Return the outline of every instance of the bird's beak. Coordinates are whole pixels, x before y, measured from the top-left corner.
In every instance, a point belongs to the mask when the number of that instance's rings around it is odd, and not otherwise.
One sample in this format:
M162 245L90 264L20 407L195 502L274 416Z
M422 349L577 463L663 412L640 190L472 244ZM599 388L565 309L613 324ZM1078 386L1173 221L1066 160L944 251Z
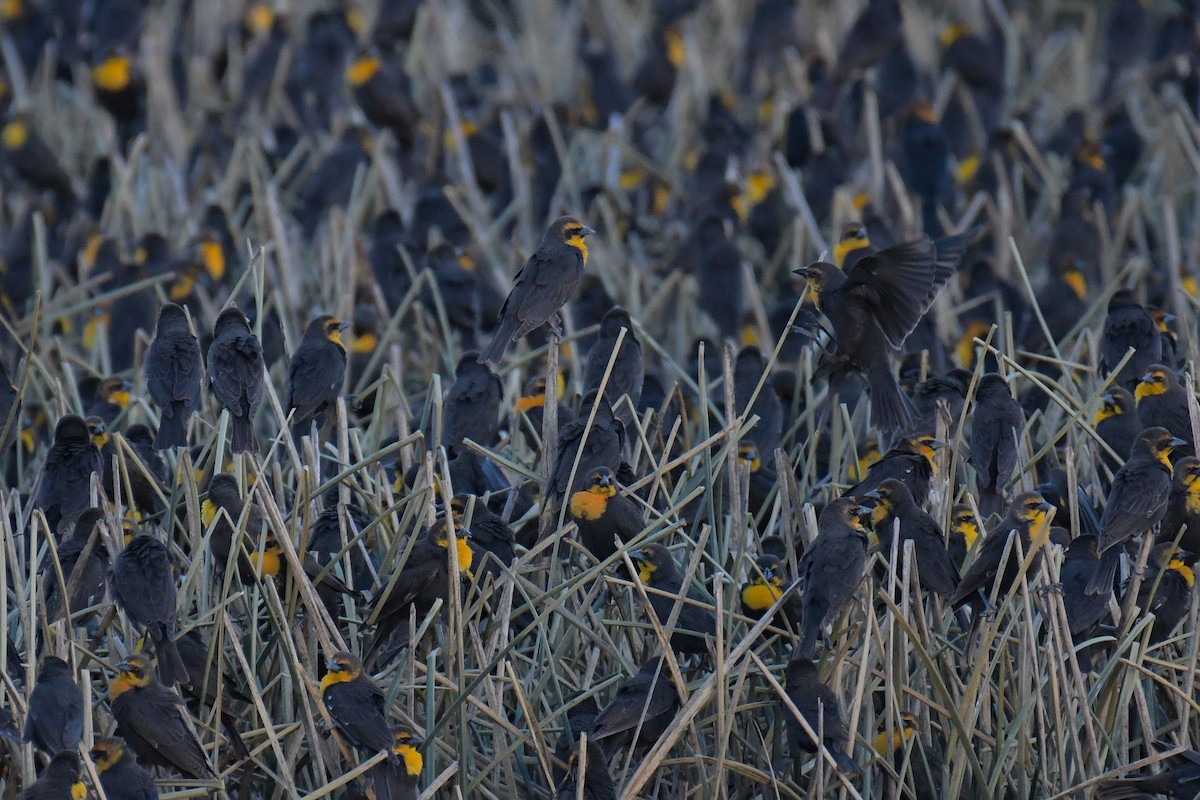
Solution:
M600 486L604 488L608 488L612 486L612 480L609 476L605 475L600 478Z
M327 671L334 672L341 672L341 665L334 661L326 661L326 667Z
M343 331L349 329L353 327L353 322L343 322L339 324L338 329L339 331Z
M1177 553L1179 560L1185 561L1191 559L1194 555L1191 551L1181 548L1180 548Z
M1154 382L1155 379L1153 373L1148 372L1141 377L1140 382L1145 383L1149 383Z
M411 735L407 743L410 746L415 749L419 749L425 745L425 740L415 735Z
M639 549L629 552L629 556L632 560L636 561L645 560L646 555L644 551Z
M874 508L870 506L862 505L856 506L855 512L857 516L864 516L872 514L874 512Z
M123 661L119 663L115 667L118 672L127 672L132 670L132 665L125 661Z
M932 440L929 445L931 449L936 450L944 448L947 446L947 443L940 440Z
M1114 406L1114 398L1112 394L1105 394L1101 399L1102 403L1106 406Z
M596 231L590 227L584 226L580 233L583 238L596 233Z
M881 499L882 495L880 494L878 490L872 490L868 492L863 496L874 500Z
M1168 324L1176 320L1176 316L1170 313L1165 313L1162 319L1164 324Z
M1179 447L1188 444L1187 440L1182 439L1178 437L1174 437L1169 441L1169 446L1174 447Z
M1042 511L1048 513L1054 506L1047 501L1043 500L1038 508Z

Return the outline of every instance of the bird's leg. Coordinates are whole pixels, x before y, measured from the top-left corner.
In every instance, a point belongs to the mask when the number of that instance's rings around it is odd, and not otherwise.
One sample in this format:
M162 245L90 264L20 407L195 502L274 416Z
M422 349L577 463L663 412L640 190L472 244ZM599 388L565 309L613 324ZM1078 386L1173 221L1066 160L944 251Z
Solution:
M563 336L563 330L561 326L561 316L557 311L548 319L547 324L551 331L557 338L561 340Z

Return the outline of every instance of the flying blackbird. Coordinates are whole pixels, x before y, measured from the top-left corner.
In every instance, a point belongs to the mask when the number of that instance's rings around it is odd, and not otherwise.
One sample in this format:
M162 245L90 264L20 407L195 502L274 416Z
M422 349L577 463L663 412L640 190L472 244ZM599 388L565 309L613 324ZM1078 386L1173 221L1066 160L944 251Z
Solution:
M1175 447L1184 443L1164 428L1156 427L1145 430L1140 434L1125 464L1114 478L1102 517L1099 546L1101 563L1087 588L1088 594L1107 594L1112 588L1124 543L1137 534L1151 531L1166 515L1171 485L1172 466L1168 458Z
M485 363L498 363L512 343L552 319L571 297L582 279L588 252L585 238L595 232L573 217L563 216L551 223L537 249L516 276L513 288L505 301L491 342L480 358Z
M199 345L189 329L186 314L181 307L173 303L166 303L160 310L155 337L146 353L145 368L147 391L160 410L159 428L153 444L156 450L187 446L188 422L199 404L201 389L201 358Z
M795 657L811 659L816 650L817 642L821 629L831 623L852 598L862 579L866 567L867 534L860 519L860 508L854 497L843 497L830 502L822 511L818 520L818 535L799 561L798 569L803 588L800 595L803 622L800 641L795 650Z
M882 431L906 430L912 425L911 408L898 387L887 356L887 349L899 350L926 312L941 288L953 274L974 234L964 234L935 241L926 238L893 246L861 259L847 273L827 262L816 262L797 272L807 278L816 292L818 305L831 324L836 352L826 357L820 371L836 387L852 372L865 373L872 397L872 424Z
M1032 548L1036 553L1028 574L1035 575L1042 548L1048 537L1047 515L1052 506L1037 492L1025 492L1014 499L1005 518L985 537L977 555L961 581L951 600L952 606L962 606L978 592L990 593L997 580L999 597L1004 597L1016 579L1021 563L1014 543L1001 571L1001 563L1010 537L1014 534L1019 537L1022 556L1028 557Z
M252 332L245 316L237 307L231 306L220 313L214 326L214 337L207 354L207 369L210 388L219 406L229 411L231 426L230 449L234 454L256 450L258 445L253 422L254 415L262 398L264 367L262 344Z

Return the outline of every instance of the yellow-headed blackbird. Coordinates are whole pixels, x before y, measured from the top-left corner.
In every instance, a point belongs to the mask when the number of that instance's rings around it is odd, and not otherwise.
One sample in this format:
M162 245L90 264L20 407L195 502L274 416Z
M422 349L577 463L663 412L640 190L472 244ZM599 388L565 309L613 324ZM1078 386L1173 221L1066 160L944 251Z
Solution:
M28 114L15 114L0 129L0 148L3 152L3 161L24 181L38 191L52 191L55 196L59 214L64 217L68 216L76 198L70 179L53 151L33 128L32 120Z
M932 435L922 434L903 438L869 468L865 479L847 491L848 495L861 497L879 487L885 480L894 479L905 484L916 501L923 504L928 498L932 476L936 473L935 452L946 445Z
M978 492L977 499L981 515L985 518L1004 509L1004 484L1011 478L1019 453L1019 437L1025 424L1024 414L1020 406L1012 396L1007 382L999 374L986 374L978 382L971 428L971 435L968 462L975 471Z
M159 427L153 444L157 450L187 446L188 422L199 404L201 388L201 356L198 341L189 329L186 315L181 306L167 302L160 310L154 339L146 352L145 375L148 393L160 410Z
M823 509L818 520L818 536L806 551L798 564L799 576L804 585L800 595L803 622L801 639L795 650L796 656L811 659L816 649L819 633L824 626L830 624L852 598L862 579L865 570L868 536L860 519L861 509L853 497L843 497L833 501Z
M842 719L840 704L833 690L820 680L816 664L810 659L794 653L785 668L784 681L786 694L813 731L823 736L821 743L831 754L841 772L855 775L861 770L846 752L849 737ZM818 743L806 732L789 708L781 704L781 712L784 716L793 757L798 757L801 752L818 753Z
M1140 433L1127 461L1114 478L1101 521L1100 541L1101 563L1087 588L1089 594L1107 594L1112 588L1124 543L1137 534L1151 531L1165 517L1171 488L1172 467L1169 457L1174 448L1183 443L1164 428L1154 427Z
M607 467L598 467L588 474L585 487L571 494L568 510L578 527L580 541L597 560L604 561L617 552L616 537L628 544L644 527L642 513L637 504L628 497L618 494L617 476Z
M980 535L979 524L974 512L970 506L963 504L957 504L952 507L947 548L956 571L960 573L965 563L967 555L973 548Z
M81 778L81 759L76 751L61 751L53 757L41 776L36 782L20 793L19 800L83 800L87 795L87 789Z
M109 800L158 800L158 790L150 773L138 763L134 756L128 752L124 741L114 737L98 737L94 741L89 754L99 776L100 784Z
M783 594L790 583L787 567L778 556L771 554L763 554L758 557L745 582L741 585L740 596L742 611L746 616L757 619L761 618ZM794 593L784 601L773 622L775 626L785 629L799 625L803 614L801 599L798 594Z
M373 664L395 633L400 632L399 646L406 646L410 609L415 608L418 625L437 600L446 601L449 582L450 559L448 548L450 544L450 532L445 520L440 519L412 545L408 558L400 572L392 581L390 591L386 583L372 601L371 614L376 623L376 632L364 658L367 664ZM454 542L460 577L466 578L473 562L473 552L465 538L455 535Z
M583 767L582 786L580 782L579 768L580 746L578 740L572 747L566 760L568 771L556 791L555 800L578 800L581 790L584 800L616 800L617 795L613 781L607 767L607 760L603 748L589 739L586 754L586 761Z
M112 49L92 66L91 75L97 102L112 115L116 123L121 146L124 147L143 126L145 114L145 81L124 47Z
M394 761L393 747L395 740L387 721L384 694L378 685L364 672L362 663L350 652L340 652L333 655L326 665L327 670L320 683L320 695L330 717L339 732L351 746L373 753L386 750Z
M1132 778L1116 778L1104 780L1097 784L1096 800L1136 800L1150 796L1164 796L1178 800L1195 797L1197 788L1200 784L1200 751L1186 750L1164 760L1165 769L1158 774Z
M661 655L655 655L643 664L635 675L623 682L612 699L595 718L588 734L589 740L598 743L610 757L620 749L628 747L636 751L651 747L671 724L679 707L679 697L671 677L670 669Z
M210 656L210 647L196 628L192 628L176 640L176 644L189 678L180 685L180 690L191 706L203 703L216 704L219 696L221 701L219 716L233 751L238 758L249 758L249 752L237 728L237 717L232 709L231 702L249 704L252 700L239 690L227 671L218 678L220 653Z
M310 322L289 364L286 404L286 411L292 414L292 428L298 440L309 433L310 426L315 424L318 435L325 424L327 414L334 409L344 381L347 357L341 338L342 331L352 326L330 315L320 315Z
M62 575L70 589L69 608L73 616L103 600L105 596L109 566L109 554L98 525L104 517L104 510L97 508L88 508L76 519L72 535L57 546L57 556ZM43 581L45 614L48 622L53 622L63 617L66 612L63 589L48 550L40 569Z
M385 58L375 51L368 51L362 53L350 61L346 68L345 79L355 101L372 124L391 131L402 149L411 147L416 136L420 113L411 96L409 80L401 65Z
M1101 405L1093 419L1093 427L1102 440L1112 449L1116 456L1109 455L1106 451L1101 453L1101 459L1109 468L1112 473L1116 473L1124 459L1132 449L1137 436L1143 428L1138 415L1134 396L1123 387L1115 385L1102 398Z
M1109 301L1107 314L1103 328L1100 359L1100 366L1106 372L1111 371L1124 357L1130 347L1134 351L1114 381L1133 391L1140 377L1161 360L1161 345L1159 333L1149 313L1136 300L1131 290L1124 289L1115 293Z
M498 420L503 391L501 381L487 365L478 361L478 354L470 350L462 356L456 367L456 376L443 401L442 442L451 453L462 447L464 440L469 439L486 447L493 447L498 440Z
M874 743L874 750L883 758L890 756L897 775L903 775L905 771L904 762L908 759L907 773L910 777L915 800L935 800L941 796L940 787L943 781L942 770L944 759L942 749L937 742L927 745L918 734L916 717L905 712L898 721L898 726L889 733L887 728L881 731Z
M850 465L849 474L850 479L858 482L865 479L870 469L882 456L878 439L874 437L869 437L859 442L856 449L857 455L855 463Z
M1200 553L1200 460L1195 457L1186 457L1175 462L1173 472L1172 486L1168 502L1168 509L1161 528L1160 537L1161 541L1174 541L1183 526L1187 526L1179 542L1180 547L1194 553Z
M70 664L52 655L43 660L38 672L36 684L29 696L25 736L36 748L50 755L66 750L75 752L81 740L83 725L83 701L79 686L76 682Z
M168 686L188 680L187 672L181 660L174 641L176 622L176 582L171 558L167 547L150 534L135 535L114 560L110 577L110 588L114 599L133 623L144 628L154 647L161 679Z
M141 654L133 654L117 665L117 674L109 683L109 697L113 715L117 723L117 735L124 739L131 750L145 763L174 769L186 776L202 780L216 778L206 753L193 731L193 722L185 710L183 699L179 694L156 681L151 661Z
M1037 492L1025 492L1014 498L1006 516L984 539L978 554L961 581L951 601L955 607L964 604L978 592L988 593L998 584L999 597L1003 597L1011 588L1018 575L1022 559L1029 556L1031 549L1036 552L1028 574L1035 574L1041 555L1041 550L1049 535L1047 516L1052 506ZM1022 555L1018 557L1016 545L1008 549L1009 538L1015 534L1018 538ZM1001 561L1007 548L1010 553L1002 566Z
M887 353L888 348L899 350L908 336L916 327L942 287L954 272L974 234L969 233L933 241L928 238L892 246L862 259L846 273L828 262L816 262L796 272L805 276L816 292L818 305L831 324L836 352L825 360L821 370L836 388L851 372L865 373L872 397L872 425L883 431L904 430L912 425L911 411L893 376Z
M659 542L647 544L630 553L638 578L645 587L651 609L665 629L674 609L678 606L678 615L670 640L671 646L681 653L708 653L705 637L716 637L716 619L711 609L685 601L690 600L706 602L694 586L684 584L684 577L669 550ZM678 601L670 594L684 598Z
M969 371L961 369L951 369L940 377L932 376L914 386L910 397L913 409L913 433L933 435L937 433L939 420L943 414L948 415L947 436L952 437L956 435L972 376ZM945 411L941 408L944 403Z
M51 531L56 531L61 520L78 514L89 506L91 473L103 474L103 462L99 449L92 443L88 427L82 418L76 415L65 415L59 419L55 427L54 440L43 464L35 506L43 511Z
M1164 428L1174 436L1186 442L1193 438L1187 400L1188 388L1181 384L1173 370L1160 364L1152 364L1138 382L1134 393L1137 404L1137 416L1143 429L1157 427ZM1194 455L1194 447L1177 447L1180 456Z
M473 503L468 526L465 518L471 495L460 493L452 497L450 505L456 526L464 532L474 553L472 564L475 575L490 574L498 580L502 572L501 567L510 567L516 555L513 546L514 534L511 528L478 497Z
M891 558L894 521L898 520L900 540L897 558L900 563L892 565L895 570L901 568L904 560L904 541L913 540L920 582L925 589L945 597L952 596L958 587L958 574L946 546L945 537L937 521L919 507L905 484L895 479L887 479L879 487L864 496L874 501L876 507L873 515L881 554L887 559Z
M1089 634L1107 614L1111 593L1087 594L1086 588L1099 565L1098 539L1095 535L1083 534L1072 540L1066 550L1059 578L1068 625L1073 638L1079 639Z
M615 473L620 472L621 456L624 445L624 428L616 418L609 403L594 392L589 392L583 399L578 417L560 427L557 454L549 476L548 484L550 492L561 495L584 487L594 468L607 467ZM596 409L594 419L589 429L588 423L593 405Z
M1061 341L1074 327L1087 311L1087 284L1083 269L1085 265L1076 257L1067 256L1056 259L1053 264L1051 280L1038 292L1039 302L1051 336L1055 342ZM1039 325L1037 330L1029 329L1025 337L1027 347L1040 349L1044 352L1047 347Z
M637 94L653 105L662 106L668 103L675 87L679 66L683 63L685 51L682 33L677 23L667 24L659 22L654 28L642 60L638 66L632 80L632 87Z
M491 342L480 358L485 363L498 363L513 342L557 316L558 311L571 297L582 279L588 252L586 237L595 232L573 217L563 216L551 223L538 248L518 273L512 290L505 301Z
M844 271L848 270L864 257L871 254L872 248L867 227L860 222L851 222L844 228L838 241L834 245L832 255L834 264Z
M295 216L306 239L312 240L333 207L342 208L349 202L354 186L354 175L360 169L367 170L371 162L370 134L365 129L354 126L348 127L320 161L297 192L298 207L295 212Z
M391 750L394 761L386 760L373 767L367 774L367 779L374 791L376 800L416 800L420 793L418 783L423 765L423 758L419 750L425 744L416 731L406 725L398 724L391 727L393 739Z
M1192 554L1178 547L1171 541L1157 543L1151 550L1147 564L1147 570L1140 585L1137 603L1143 614L1151 613L1155 615L1150 641L1151 646L1168 640L1182 620L1188 615L1191 604L1191 596L1195 583L1195 576L1190 564Z
M122 472L114 460L118 457L118 446L101 418L93 415L85 420L93 442L100 449L103 465L102 484L107 495L114 502L119 499L125 505L132 506L145 513L154 513L160 509L161 503L155 489L164 490L166 471L159 453L152 448L153 434L148 427L141 423L131 426L124 438L137 457L137 461L130 459L126 461L126 471ZM123 481L127 473L129 481Z
M214 326L214 337L207 354L207 369L210 388L219 406L229 412L231 427L230 449L234 454L257 450L258 443L254 430L254 415L262 398L264 365L262 344L252 332L245 316L235 305L220 312Z
M604 396L614 408L619 419L628 424L634 416L640 400L644 378L644 366L641 344L634 330L631 318L627 311L618 307L607 312L601 321L599 335L587 354L584 375L585 391L598 390L614 351L622 328L625 333L604 390ZM628 396L628 402L623 402L620 398Z

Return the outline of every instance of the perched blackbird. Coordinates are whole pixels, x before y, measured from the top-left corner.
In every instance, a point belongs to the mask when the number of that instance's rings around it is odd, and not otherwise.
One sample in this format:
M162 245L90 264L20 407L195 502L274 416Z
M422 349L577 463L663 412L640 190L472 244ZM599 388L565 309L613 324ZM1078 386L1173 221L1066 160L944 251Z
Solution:
M1004 378L996 374L986 374L978 381L974 412L972 418L968 462L975 471L978 490L977 500L980 513L985 519L995 513L1000 513L1004 506L1004 485L1011 477L1018 460L1018 440L1025 422L1021 407L1013 397Z
M378 685L364 673L362 664L352 653L340 652L333 655L326 666L327 670L320 683L321 698L338 731L352 746L371 753L387 751L393 761L392 749L395 740L387 721L384 694Z
M928 498L932 478L936 470L934 456L936 451L946 445L931 435L903 437L896 445L869 467L866 477L845 493L859 498L879 487L885 480L894 479L905 484L916 501L923 504Z
M124 741L114 737L98 737L94 741L89 755L96 768L102 787L108 800L158 800L159 794L153 778L147 770L138 763L133 755L126 748Z
M1144 427L1141 423L1134 396L1122 386L1114 385L1101 400L1101 406L1093 419L1093 426L1100 437L1116 454L1115 458L1105 451L1101 451L1101 459L1114 475L1132 449L1137 436Z
M1049 534L1046 517L1052 506L1037 492L1025 492L1014 499L1005 518L985 537L977 555L960 582L950 602L956 607L961 606L979 592L990 593L994 585L998 585L998 596L1003 598L1017 577L1023 559L1017 555L1016 543L1010 549L1007 542L1014 533L1018 537L1022 557L1028 557L1032 549L1035 555L1027 575L1035 574L1043 547ZM1001 564L1006 549L1010 550L1007 560Z
M330 315L320 315L310 322L296 351L292 356L289 366L285 410L292 415L292 429L297 441L310 432L310 426L315 424L318 435L324 427L328 413L334 409L343 385L347 361L346 353L341 338L342 331L352 326Z
M1097 800L1136 800L1154 795L1164 796L1178 800L1193 800L1200 791L1200 751L1187 750L1165 759L1162 763L1165 768L1160 774L1131 778L1114 778L1098 782L1096 795Z
M92 442L87 425L80 416L67 415L60 418L55 427L54 440L43 464L35 506L43 511L51 531L56 531L62 518L76 516L90 505L90 483L92 473L103 474L103 464L100 452Z
M944 759L943 750L936 741L931 746L922 741L917 732L917 721L913 714L902 715L890 737L886 729L880 732L874 743L874 749L883 758L890 756L897 775L903 774L906 752L911 746L911 751L908 755L908 774L911 779L915 800L935 800L940 797Z
M117 722L117 733L143 762L173 769L186 776L198 779L217 779L206 754L194 732L194 723L187 713L181 695L156 682L150 660L139 654L133 654L117 665L117 675L110 681L109 696L113 715Z
M620 308L614 308L605 314L600 324L600 332L587 354L584 375L584 391L599 390L622 328L626 331L604 390L604 397L608 399L619 419L627 425L631 422L640 400L644 378L644 366L641 344L634 330L632 321L628 312ZM621 401L621 397L628 397L628 402Z
M201 358L199 345L189 329L186 315L181 307L173 303L167 303L160 310L155 337L146 353L145 368L147 390L160 410L159 428L153 444L156 450L187 446L188 422L199 404L201 389Z
M135 535L114 560L110 580L110 588L115 601L125 612L130 621L143 628L154 645L161 681L168 686L188 680L187 672L176 648L174 638L176 623L176 582L171 558L167 546L149 534Z
M595 718L589 732L589 740L598 743L610 758L622 748L630 747L635 751L649 749L671 724L679 707L679 697L671 677L670 669L662 656L657 655L644 662L636 674L621 684L612 700Z
M588 253L585 238L595 232L573 217L563 216L551 223L537 249L516 276L514 286L504 304L491 342L480 358L483 363L498 363L513 342L551 320L571 297L582 279Z
M230 448L232 453L240 453L256 450L258 445L254 429L254 415L262 398L265 367L262 344L252 332L245 316L237 307L231 306L220 313L214 326L214 337L207 354L207 369L210 388L219 406L229 412L231 427Z
M50 755L65 751L76 751L81 740L83 729L83 696L68 663L54 656L48 656L42 662L37 675L37 682L29 696L26 721L25 736L38 749Z
M104 517L103 509L91 508L86 510L76 519L72 535L57 546L57 556L62 575L71 591L69 598L70 611L73 615L102 601L105 597L109 567L109 553L98 526ZM47 621L52 622L62 618L66 612L65 595L49 551L48 550L40 568L45 596L44 608Z
M605 466L615 474L619 472L624 440L624 428L614 414L610 404L594 392L589 392L583 399L578 417L560 427L557 454L549 475L548 486L551 492L560 495L583 488L594 470ZM588 424L593 405L596 410L590 428Z
M1177 460L1174 465L1171 490L1168 501L1168 508L1160 532L1160 539L1164 542L1173 542L1186 524L1186 528L1179 542L1180 547L1193 553L1200 553L1200 460L1195 457L1187 457Z
M1157 427L1164 428L1177 438L1186 443L1193 437L1187 401L1187 389L1179 381L1173 370L1160 364L1150 366L1137 384L1134 394L1137 404L1137 415L1142 429ZM1177 455L1190 456L1195 454L1193 446L1176 447Z
M860 584L865 570L868 541L867 533L860 519L861 510L854 497L843 497L829 503L822 511L818 519L818 535L799 561L798 569L803 588L800 595L803 621L801 639L795 650L795 656L811 659L816 650L818 636L822 628L831 623L851 599Z
M380 762L367 773L367 779L375 793L376 800L416 800L420 793L418 784L423 764L423 758L419 751L424 742L413 729L403 725L394 725L391 729L393 737L393 743L391 751L393 758Z
M579 765L579 755L580 745L577 741L571 749L566 761L569 770L556 790L555 800L577 800L581 787L583 800L616 800L617 795L613 780L608 770L604 749L598 744L589 739L587 749L586 760L583 766L582 788L580 784Z
M1124 543L1135 535L1152 531L1165 516L1170 495L1172 466L1169 457L1174 448L1183 443L1163 427L1146 429L1140 434L1125 464L1114 477L1102 517L1099 545L1101 563L1087 588L1088 594L1107 594L1112 588Z
M576 523L581 544L599 561L605 561L617 552L615 538L627 544L641 532L644 526L642 511L631 498L618 494L617 476L607 467L597 467L587 476L586 487L572 494L568 506L572 518Z
M86 797L87 789L82 781L81 758L75 750L65 750L56 754L42 773L39 779L19 794L17 800L75 800Z
M848 774L859 774L860 768L846 752L849 737L842 719L840 704L833 690L820 680L816 665L812 660L794 653L785 668L784 683L786 694L813 731L823 735L821 743L831 754L839 770ZM798 757L801 752L818 753L818 744L804 729L789 708L782 706L793 757Z
M1087 594L1086 589L1100 562L1097 536L1084 534L1072 540L1066 550L1059 577L1068 624L1073 638L1079 638L1088 635L1107 613L1111 594Z
M709 651L704 637L716 637L716 619L710 608L686 602L690 600L706 603L701 594L692 585L684 586L684 577L669 550L658 542L645 545L629 554L638 572L638 579L646 587L647 597L653 612L665 629L675 608L679 609L674 628L670 635L670 645L679 652L705 654ZM686 598L678 601L670 595Z
M1100 366L1106 372L1112 371L1131 347L1135 350L1115 379L1116 383L1132 391L1140 379L1153 365L1161 362L1161 345L1159 333L1149 312L1137 302L1131 290L1123 289L1111 296L1108 305L1108 312L1104 323L1101 343Z
M741 585L740 596L742 611L746 616L757 619L762 617L784 593L790 583L788 572L786 566L777 555L766 553L758 557L745 583ZM775 616L772 624L782 629L794 628L799 625L803 615L803 611L799 595L793 592L785 601Z
M1185 617L1189 614L1195 581L1194 573L1189 564L1192 554L1175 546L1174 542L1166 541L1155 545L1151 550L1147 563L1147 570L1140 585L1137 603L1143 614L1153 613L1155 618L1149 644L1154 645L1167 641Z
M485 447L493 447L499 439L498 421L503 392L501 381L487 365L479 362L477 353L471 351L463 354L456 368L456 377L443 400L442 443L452 452L462 447L464 440L469 439Z
M945 537L937 521L919 507L904 483L894 479L887 479L876 489L863 495L874 503L873 520L879 541L880 552L886 560L891 558L894 523L898 520L900 540L896 558L900 562L892 565L892 569L900 569L905 561L904 542L911 540L914 544L914 555L922 587L943 597L954 594L958 586L958 575L946 545Z
M947 547L956 572L961 573L968 554L974 547L980 535L979 523L971 507L964 504L957 504L952 507Z

